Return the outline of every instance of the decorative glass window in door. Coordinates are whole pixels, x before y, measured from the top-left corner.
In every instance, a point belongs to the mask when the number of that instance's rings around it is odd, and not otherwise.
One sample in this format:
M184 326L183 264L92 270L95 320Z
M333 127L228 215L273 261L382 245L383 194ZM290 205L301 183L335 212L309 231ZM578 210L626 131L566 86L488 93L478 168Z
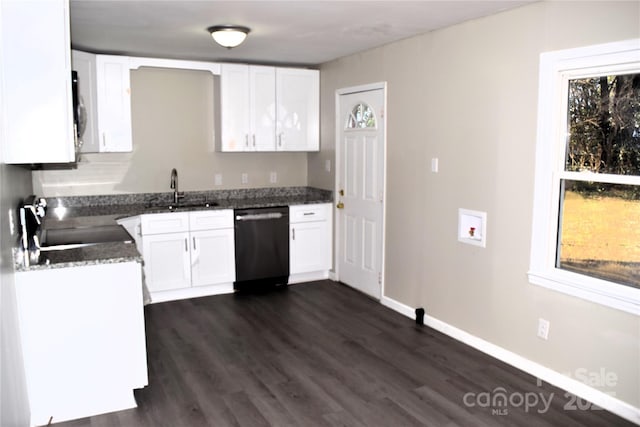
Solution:
M373 110L369 105L362 103L357 103L353 108L349 114L347 121L346 129L376 128L376 124L375 115Z

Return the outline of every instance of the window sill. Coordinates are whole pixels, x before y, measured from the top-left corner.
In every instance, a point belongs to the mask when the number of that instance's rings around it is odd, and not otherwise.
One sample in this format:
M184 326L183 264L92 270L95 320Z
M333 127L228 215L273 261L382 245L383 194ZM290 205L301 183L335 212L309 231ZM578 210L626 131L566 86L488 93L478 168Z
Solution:
M613 283L603 280L597 279L558 269L554 269L550 271L530 271L528 275L530 283L609 307L640 316L640 289Z

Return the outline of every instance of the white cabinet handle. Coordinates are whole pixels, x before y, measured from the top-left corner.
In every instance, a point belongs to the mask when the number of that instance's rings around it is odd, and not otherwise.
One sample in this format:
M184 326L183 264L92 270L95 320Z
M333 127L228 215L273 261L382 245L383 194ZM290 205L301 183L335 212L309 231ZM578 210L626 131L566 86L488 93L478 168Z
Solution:
M194 250L198 249L196 247L196 239L195 237L191 238L193 239L193 248Z
M292 240L295 240L295 228L293 228L292 231Z
M188 239L186 238L184 239L185 245L185 252L188 252L189 248L188 247Z
M248 147L249 147L249 135L247 134L245 134L245 146Z
M254 133L252 136L253 144L254 149L256 145L256 137Z

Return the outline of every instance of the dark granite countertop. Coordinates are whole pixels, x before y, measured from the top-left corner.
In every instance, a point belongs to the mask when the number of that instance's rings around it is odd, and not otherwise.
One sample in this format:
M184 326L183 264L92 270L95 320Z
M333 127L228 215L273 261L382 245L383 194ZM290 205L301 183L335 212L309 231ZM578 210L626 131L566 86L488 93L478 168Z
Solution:
M142 257L133 243L117 242L113 243L103 243L75 248L69 249L40 252L38 260L32 260L29 266L25 266L21 259L20 255L16 255L16 271L24 271L41 270L55 268L65 268L99 264L104 264L128 262L138 262L142 263Z
M307 187L286 187L278 188L227 190L199 192L186 192L181 205L174 209L170 209L173 193L148 193L96 196L79 196L47 198L48 205L44 228L62 228L82 226L108 225L115 224L118 219L140 215L169 212L183 212L203 210L253 208L320 203L329 203L333 201L333 195L331 191ZM16 271L23 271L72 267L86 265L135 261L142 262L142 258L134 243L104 243L63 250L40 252L39 260L27 267L21 262L19 253L16 256Z
M206 210L255 208L266 207L321 203L329 203L333 201L333 195L331 191L307 187L287 187L279 188L228 190L201 192L186 192L183 200L174 208L171 192L163 193L147 193L101 196L78 196L53 198L47 199L49 206L45 221L52 227L56 227L53 222L69 219L88 217L102 217L113 220L144 214Z

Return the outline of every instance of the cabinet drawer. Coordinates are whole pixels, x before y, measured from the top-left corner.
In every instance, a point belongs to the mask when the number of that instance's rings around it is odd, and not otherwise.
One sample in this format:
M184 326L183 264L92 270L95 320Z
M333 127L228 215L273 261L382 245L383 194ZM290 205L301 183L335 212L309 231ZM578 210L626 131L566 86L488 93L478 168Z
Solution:
M323 221L327 219L330 204L310 204L308 205L298 205L290 206L290 223L295 223L315 221Z
M181 213L163 213L142 215L141 220L141 231L142 235L160 234L164 233L185 232L189 232L189 216L187 212Z
M221 229L224 228L234 228L233 211L234 210L227 209L223 210L209 211L200 211L190 212L189 215L190 231Z

